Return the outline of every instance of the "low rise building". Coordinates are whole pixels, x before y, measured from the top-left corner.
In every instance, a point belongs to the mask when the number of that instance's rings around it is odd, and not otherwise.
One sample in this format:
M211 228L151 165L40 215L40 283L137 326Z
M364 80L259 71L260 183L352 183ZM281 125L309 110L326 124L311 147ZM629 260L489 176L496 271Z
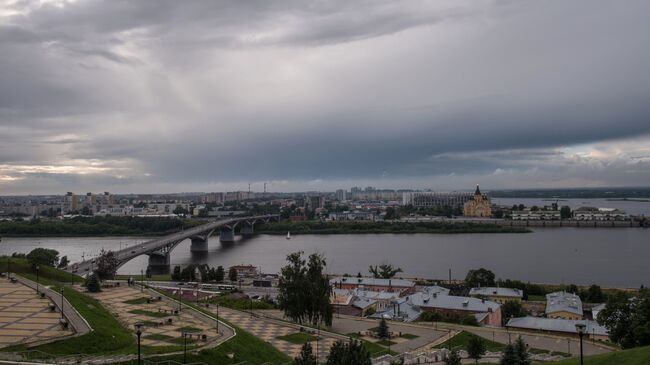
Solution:
M518 289L509 288L491 287L479 287L470 289L469 296L476 297L485 298L498 303L503 304L508 301L512 301L521 302L523 296L523 292Z
M344 289L359 289L380 292L391 292L398 293L402 295L407 295L415 292L415 283L409 280L399 279L364 278L352 277L340 277L329 280L333 288Z
M612 208L581 207L573 211L573 218L577 220L584 221L623 221L630 220L630 217L624 212L618 209Z
M583 311L581 299L578 295L565 292L555 292L546 295L546 303L545 314L547 318L556 318L572 320L581 320L583 317Z
M407 303L415 305L424 311L437 312L445 314L464 315L470 314L475 316L480 324L491 326L501 326L502 315L501 314L501 305L495 302L483 299L468 297L432 294L422 292L418 292L407 297Z
M237 273L237 277L240 278L253 278L258 276L258 270L256 266L250 265L235 265L230 268L230 269L234 269Z
M561 214L559 210L534 210L527 209L523 210L512 210L511 215L512 220L546 220L544 221L553 220L561 220Z
M507 328L538 331L547 333L568 334L577 334L576 324L582 324L586 325L586 329L585 333L592 339L597 340L608 340L608 330L603 326L599 325L596 321L588 320L577 320L554 318L543 318L526 316L528 317L511 318L506 325Z

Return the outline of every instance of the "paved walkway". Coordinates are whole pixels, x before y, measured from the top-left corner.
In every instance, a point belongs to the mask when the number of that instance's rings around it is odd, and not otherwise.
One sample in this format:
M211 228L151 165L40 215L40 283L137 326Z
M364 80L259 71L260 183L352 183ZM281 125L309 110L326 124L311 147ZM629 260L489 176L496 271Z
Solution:
M118 317L125 327L133 331L135 323L140 322L144 324L143 329L142 344L148 346L158 346L183 345L182 333L186 332L188 345L196 345L201 346L220 338L228 328L221 326L218 334L215 325L193 315L191 310L185 307L178 313L178 306L164 300L157 300L158 296L148 291L141 292L140 288L124 286L109 288L103 288L100 293L89 294L104 304L112 313ZM146 303L149 298L151 303Z
M61 317L60 312L52 312L49 307L51 303L50 299L37 297L36 291L18 282L13 283L2 277L0 281L0 347L5 347L11 345L49 341L74 334L73 330L63 329L59 321Z
M228 321L257 337L271 344L280 351L293 358L298 356L302 348L302 344L296 344L277 338L283 336L300 332L299 326L272 319L266 318L257 315L251 316L250 312L245 312L219 307L219 317ZM329 352L330 348L335 342L344 337L336 337L321 330L321 337L318 342L319 356L321 360L325 360ZM316 352L317 346L317 341L312 341L311 344L314 352ZM209 310L213 313L216 313L216 306L210 306Z
M434 323L419 322L415 323L401 323L399 326L427 331L443 331L443 332L464 330L490 340L505 344L515 340L520 334L526 343L535 348L551 351L556 351L578 355L579 353L579 340L574 337L567 337L547 334L517 331L509 331L504 328L497 328L465 326L446 323ZM583 347L585 355L592 355L605 353L614 351L614 349L590 340L583 340ZM334 322L341 321L350 327L353 323L364 322L375 325L377 321L358 317L343 316L336 318ZM397 325L395 322L389 322L389 326L392 328Z

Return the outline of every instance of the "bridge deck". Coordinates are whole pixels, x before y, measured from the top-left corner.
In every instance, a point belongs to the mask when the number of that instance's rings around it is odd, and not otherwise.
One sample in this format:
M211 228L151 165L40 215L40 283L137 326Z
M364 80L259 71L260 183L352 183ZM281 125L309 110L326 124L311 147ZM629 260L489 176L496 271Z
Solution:
M120 266L132 259L143 254L151 254L168 246L176 244L191 237L204 234L212 231L220 227L239 223L245 221L256 221L260 220L265 221L271 219L278 218L278 215L265 215L259 216L239 217L219 220L208 223L155 239L139 244L137 247L133 246L113 252L118 261ZM83 275L89 272L94 264L95 259L91 259L70 265L67 270L73 272Z

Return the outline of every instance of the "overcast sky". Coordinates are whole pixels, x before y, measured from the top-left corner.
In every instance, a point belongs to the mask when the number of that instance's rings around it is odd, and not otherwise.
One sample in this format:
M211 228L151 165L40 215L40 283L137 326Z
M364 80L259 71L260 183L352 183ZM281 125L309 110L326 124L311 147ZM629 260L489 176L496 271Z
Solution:
M0 0L0 195L75 191L148 192L247 190L249 182L257 192L266 180L270 191L332 190L356 185L399 188L468 189L478 182L485 190L517 187L650 186L650 1L551 0L547 1L348 1L170 1L58 1Z

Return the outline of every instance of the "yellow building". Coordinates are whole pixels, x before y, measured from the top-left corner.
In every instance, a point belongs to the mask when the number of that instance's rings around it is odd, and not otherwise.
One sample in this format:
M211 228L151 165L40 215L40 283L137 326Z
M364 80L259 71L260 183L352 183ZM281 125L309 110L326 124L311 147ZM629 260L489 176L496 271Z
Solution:
M480 192L478 183L473 198L464 204L464 216L469 217L491 217L491 205L488 197Z

